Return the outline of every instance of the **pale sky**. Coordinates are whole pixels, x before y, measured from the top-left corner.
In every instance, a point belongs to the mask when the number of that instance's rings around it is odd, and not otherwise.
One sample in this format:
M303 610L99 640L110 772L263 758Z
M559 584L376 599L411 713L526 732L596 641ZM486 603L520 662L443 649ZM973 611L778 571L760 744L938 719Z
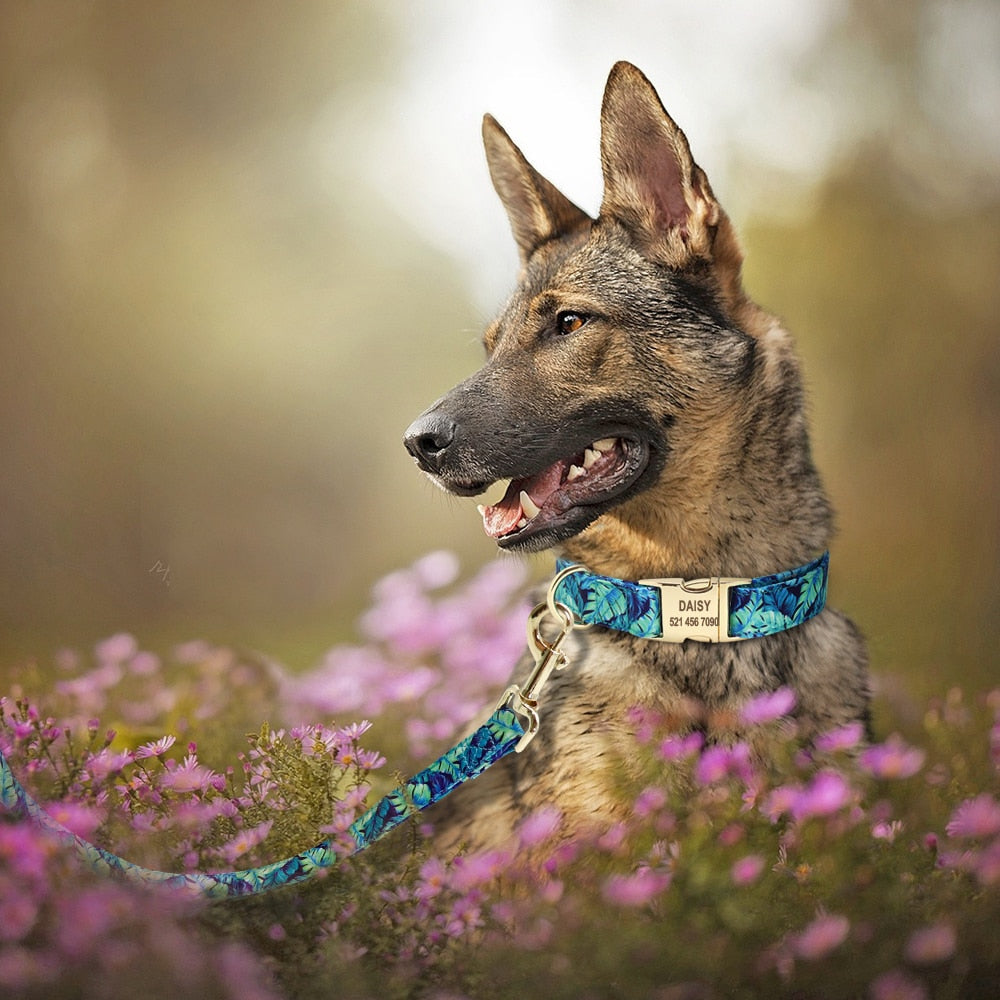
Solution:
M617 59L633 61L652 81L669 111L687 133L696 159L707 171L718 196L737 221L756 210L773 215L800 209L812 186L867 132L891 129L898 91L887 85L878 47L845 20L848 5L840 0L710 0L619 0L615 3L525 0L405 3L381 0L375 5L405 41L393 86L376 114L345 99L333 103L316 133L329 139L348 127L365 160L365 175L395 210L464 268L476 300L488 309L511 284L515 257L504 218L490 186L478 135L483 112L493 113L535 166L583 208L594 213L600 201L599 108L606 74ZM983 163L1000 154L1000 23L993 0L962 0L927 7L913 55L920 89L914 98L940 131L902 140L916 144L979 143ZM841 33L847 43L817 51L819 40Z

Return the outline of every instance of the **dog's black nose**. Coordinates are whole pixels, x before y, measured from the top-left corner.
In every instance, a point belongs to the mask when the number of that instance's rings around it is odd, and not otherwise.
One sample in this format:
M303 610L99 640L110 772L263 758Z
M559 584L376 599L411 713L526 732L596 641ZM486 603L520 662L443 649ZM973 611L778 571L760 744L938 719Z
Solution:
M455 438L456 424L452 419L443 414L431 411L417 418L406 431L404 438L404 444L407 450L416 460L422 470L433 473L440 472L444 461L445 454Z

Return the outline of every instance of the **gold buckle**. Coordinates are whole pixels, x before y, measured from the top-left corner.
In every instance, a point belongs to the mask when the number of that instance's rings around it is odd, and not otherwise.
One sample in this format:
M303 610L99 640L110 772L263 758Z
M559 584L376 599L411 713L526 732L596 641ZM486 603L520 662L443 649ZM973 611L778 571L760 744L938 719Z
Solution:
M639 580L641 584L657 588L660 593L662 635L647 637L653 640L678 643L689 640L701 642L720 643L740 641L746 637L729 635L729 592L732 587L751 583L750 578L729 578L712 577L690 580L672 578Z

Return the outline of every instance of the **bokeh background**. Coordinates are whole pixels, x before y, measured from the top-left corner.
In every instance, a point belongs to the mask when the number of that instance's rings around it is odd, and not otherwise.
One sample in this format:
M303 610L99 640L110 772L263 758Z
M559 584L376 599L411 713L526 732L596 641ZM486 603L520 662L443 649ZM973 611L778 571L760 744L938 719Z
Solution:
M738 0L692 4L682 0L270 2L177 0L166 3L2 1L0 30L0 667L128 629L150 647L196 636L258 648L303 668L346 633L378 576L435 547L456 549L469 569L497 557L470 503L449 500L418 476L399 441L412 416L480 362L479 333L512 285L517 267L505 217L491 190L479 142L481 113L494 112L540 170L589 211L599 206L598 113L606 72L619 57L636 62L654 82L745 237L749 290L796 331L811 387L816 452L839 513L832 595L867 631L882 682L935 692L998 682L1000 485L1000 9L994 0Z

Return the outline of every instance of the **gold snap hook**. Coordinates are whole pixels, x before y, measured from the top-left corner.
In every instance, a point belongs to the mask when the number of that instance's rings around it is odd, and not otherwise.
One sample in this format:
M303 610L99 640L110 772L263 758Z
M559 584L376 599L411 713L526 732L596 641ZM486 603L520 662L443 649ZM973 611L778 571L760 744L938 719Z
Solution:
M528 647L534 661L534 668L523 685L511 685L504 693L499 704L507 707L527 718L526 730L515 748L518 753L525 748L539 729L538 696L553 671L564 668L569 660L561 648L566 638L577 625L572 611L565 606L551 600L550 588L550 600L537 605L530 614L527 621L527 633ZM552 638L546 638L542 629L543 622L552 617L558 626L558 633Z

